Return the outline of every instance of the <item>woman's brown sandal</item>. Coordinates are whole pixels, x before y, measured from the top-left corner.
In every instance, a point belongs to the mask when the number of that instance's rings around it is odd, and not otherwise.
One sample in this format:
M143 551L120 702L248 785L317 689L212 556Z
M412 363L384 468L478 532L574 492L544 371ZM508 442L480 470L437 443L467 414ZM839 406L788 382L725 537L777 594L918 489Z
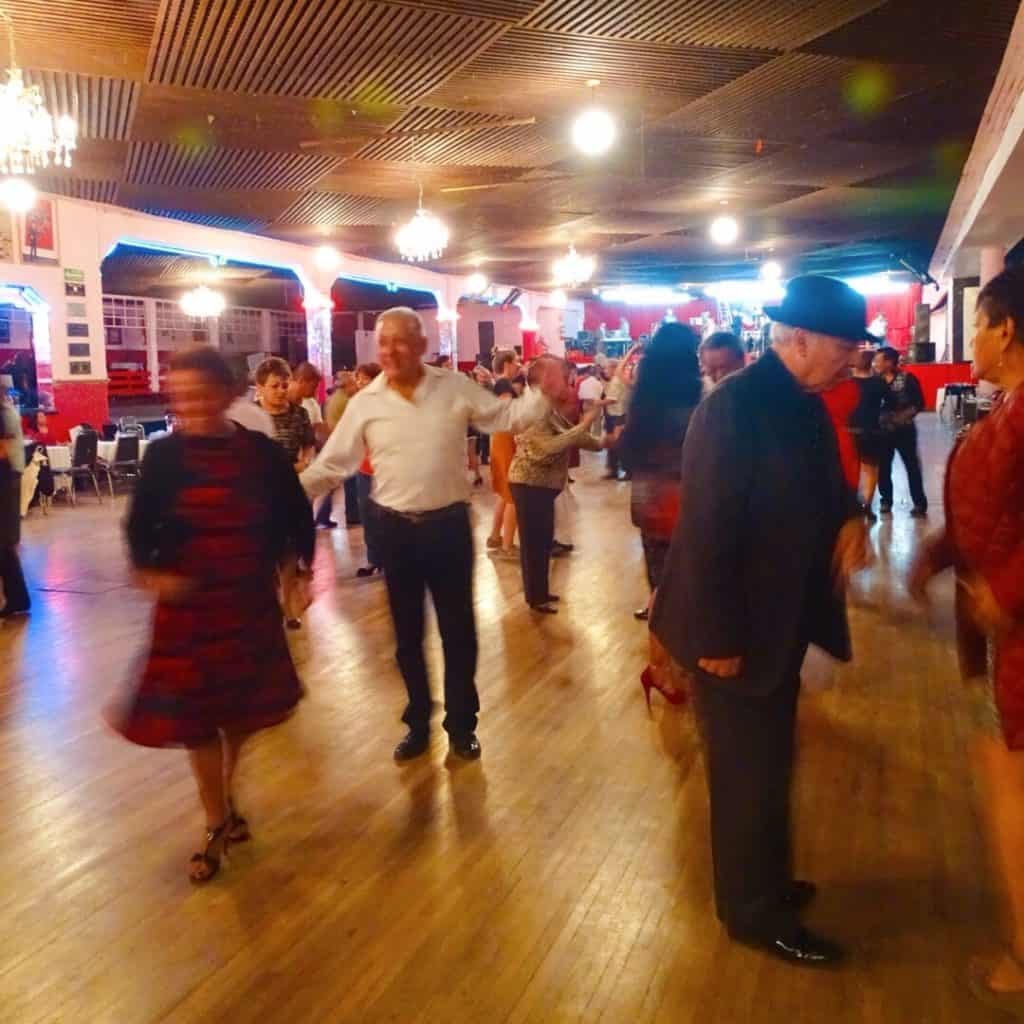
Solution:
M190 872L190 881L194 884L201 884L211 881L219 871L222 857L227 850L229 840L225 832L229 824L230 819L226 819L221 825L213 829L208 829L206 835L206 844L203 851L195 853L190 859L190 865L202 865L206 870L206 874L197 874ZM215 857L209 853L210 847L223 838L221 856Z
M238 813L232 801L228 800L229 813L227 823L228 833L227 837L230 843L242 843L252 840L252 835L247 819Z

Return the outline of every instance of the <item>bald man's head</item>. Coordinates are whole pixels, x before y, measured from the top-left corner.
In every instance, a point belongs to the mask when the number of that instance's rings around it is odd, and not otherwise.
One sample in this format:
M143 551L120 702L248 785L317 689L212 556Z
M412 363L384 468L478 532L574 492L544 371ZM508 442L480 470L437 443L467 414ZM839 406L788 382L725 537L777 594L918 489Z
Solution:
M414 383L422 374L422 358L426 351L427 341L423 323L420 317L413 309L406 307L395 307L379 314L375 327L380 363L383 372L390 382L401 383Z

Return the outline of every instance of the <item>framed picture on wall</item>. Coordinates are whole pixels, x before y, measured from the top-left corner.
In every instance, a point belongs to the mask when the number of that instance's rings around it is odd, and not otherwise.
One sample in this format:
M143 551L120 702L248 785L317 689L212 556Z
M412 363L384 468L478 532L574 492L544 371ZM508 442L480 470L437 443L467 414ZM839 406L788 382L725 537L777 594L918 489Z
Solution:
M51 199L39 198L31 209L24 215L22 228L23 234L23 255L28 261L43 260L58 261L58 247L55 206Z

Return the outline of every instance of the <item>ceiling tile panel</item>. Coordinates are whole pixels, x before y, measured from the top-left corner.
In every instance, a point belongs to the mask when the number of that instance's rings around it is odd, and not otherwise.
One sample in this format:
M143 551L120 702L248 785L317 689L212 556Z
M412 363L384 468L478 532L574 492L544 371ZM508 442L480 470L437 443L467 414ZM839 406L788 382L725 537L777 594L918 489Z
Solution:
M4 0L3 8L13 19L17 40L29 42L37 39L49 44L55 36L68 36L80 43L92 42L108 47L148 47L161 5L161 0L49 0Z
M200 213L161 207L142 207L142 212L157 216L180 220L209 227L214 227L232 230L253 230L262 226L264 222L253 218L242 218L224 215Z
M980 54L989 54L991 65L997 65L1020 5L1018 0L891 0L842 27L805 45L806 50L858 59L892 62L908 61L946 65L968 66L976 64Z
M336 157L298 154L284 154L261 151L210 147L193 147L144 142L136 142L131 144L126 179L133 184L175 186L185 188L232 189L301 189L311 187L340 162Z
M667 93L696 97L722 86L765 62L769 57L764 53L749 49L696 47L563 35L535 30L515 28L507 32L484 54L464 69L465 75L501 73L509 80L508 88L514 92L516 80L568 82L578 86L580 99L585 95L585 81L591 78L629 89L643 88Z
M390 128L386 137L370 143L357 154L359 159L482 166L531 167L551 162L565 150L564 143L555 141L536 125L493 127L510 120L499 115L420 107L411 110ZM403 137L398 133L409 133Z
M374 3L369 0L257 0L169 0L156 38L149 68L151 80L160 84L251 93L351 99L379 103L410 102L434 89L504 30L499 23L429 9Z
M394 5L407 6L502 22L517 23L528 17L538 6L541 0L382 0Z
M915 65L891 65L885 69L884 79L870 78L870 105L861 100L863 66L845 58L812 54L794 53L778 57L716 91L692 103L666 119L666 124L697 134L736 138L788 141L816 140L823 145L829 135L863 125L866 132L871 133L871 123L881 117L886 109L906 95L933 87L950 74L946 70Z
M694 0L684 3L674 0L604 0L600 4L589 0L546 0L523 24L528 27L559 33L704 46L787 50L818 37L879 6L885 0L825 0L813 4L803 0Z
M27 70L25 74L26 83L40 88L47 109L54 116L69 115L77 121L80 138L127 141L141 87L139 82L63 72Z
M40 191L52 194L110 204L117 202L119 183L115 181L103 181L47 175L40 175L33 179L36 186Z
M385 225L392 222L392 206L377 197L320 192L309 192L289 207L276 219L280 224L304 224L322 226Z

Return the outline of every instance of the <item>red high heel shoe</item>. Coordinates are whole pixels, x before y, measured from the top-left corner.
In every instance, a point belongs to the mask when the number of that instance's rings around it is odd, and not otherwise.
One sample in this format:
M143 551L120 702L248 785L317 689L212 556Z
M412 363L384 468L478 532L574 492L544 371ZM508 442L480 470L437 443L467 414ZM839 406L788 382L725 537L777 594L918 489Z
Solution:
M650 692L652 688L658 691L670 704L677 706L686 703L687 695L683 690L666 691L655 678L651 666L647 666L641 676L641 682L649 712L651 707L651 699Z

